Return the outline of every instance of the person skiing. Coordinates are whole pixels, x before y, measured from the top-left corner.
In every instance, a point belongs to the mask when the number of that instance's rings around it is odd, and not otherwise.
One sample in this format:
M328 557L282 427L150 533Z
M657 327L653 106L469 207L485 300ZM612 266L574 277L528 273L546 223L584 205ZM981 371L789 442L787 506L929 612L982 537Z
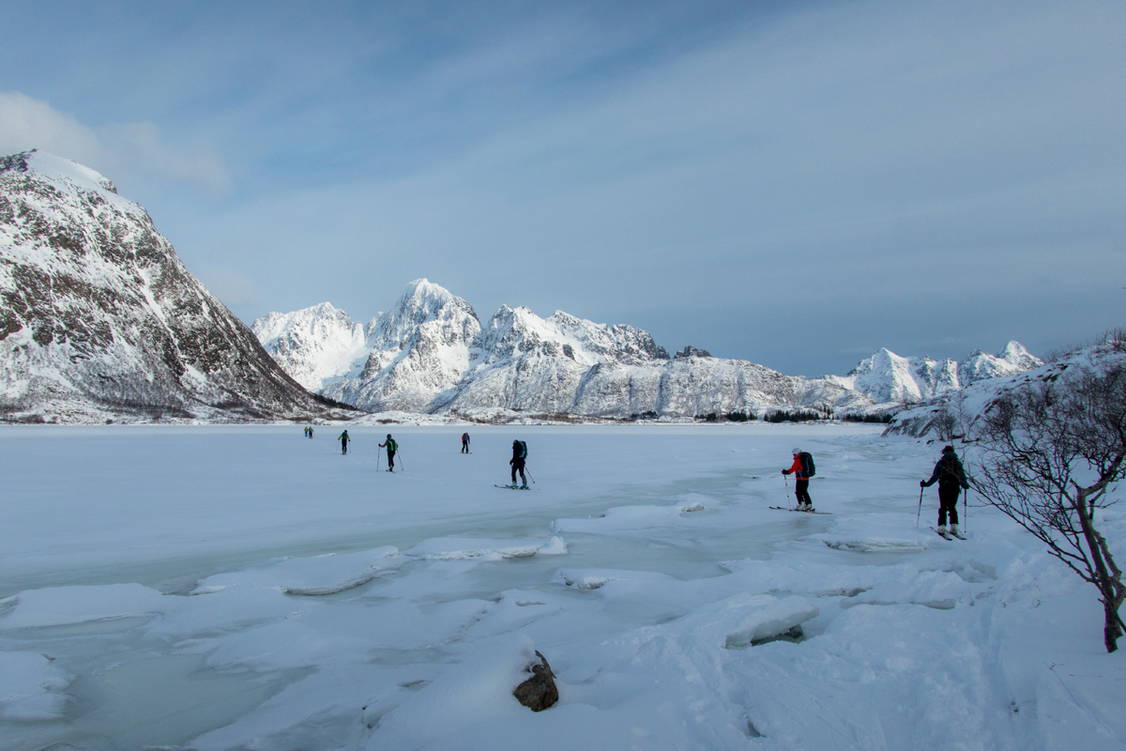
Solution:
M511 466L511 482L513 487L516 487L516 476L518 470L522 481L521 489L528 489L527 478L525 474L525 465L527 454L527 447L525 442L520 440L514 440L512 445L513 451L513 455L509 462Z
M307 437L311 440L314 436L314 428L310 425L307 430Z
M350 441L350 437L346 429L337 437L341 444L341 452L343 455L347 455L348 444Z
M394 472L394 460L397 449L397 442L393 439L391 434L387 434L385 442L377 445L381 448L386 448L387 452L388 469L385 471Z
M464 432L461 437L461 453L469 454L470 437L468 433Z
M792 450L793 456L793 462L790 468L781 470L783 475L795 474L796 479L795 486L795 494L799 511L811 512L814 510L808 490L809 481L815 472L812 457L808 452L803 452L799 447Z
M961 490L969 488L964 469L952 445L943 447L941 456L936 464L929 480L920 480L920 488L929 487L937 481L939 485L938 533L945 537L947 533L947 516L949 515L950 533L959 536L958 523L957 501Z

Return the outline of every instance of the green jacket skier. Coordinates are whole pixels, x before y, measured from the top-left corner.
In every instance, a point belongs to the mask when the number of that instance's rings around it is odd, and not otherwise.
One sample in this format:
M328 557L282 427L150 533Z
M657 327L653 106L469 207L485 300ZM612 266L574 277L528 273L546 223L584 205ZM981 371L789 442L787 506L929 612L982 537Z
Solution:
M379 448L387 448L387 455L388 467L386 471L390 472L394 472L394 458L398 448L397 443L393 438L391 434L387 434L385 442L378 444Z

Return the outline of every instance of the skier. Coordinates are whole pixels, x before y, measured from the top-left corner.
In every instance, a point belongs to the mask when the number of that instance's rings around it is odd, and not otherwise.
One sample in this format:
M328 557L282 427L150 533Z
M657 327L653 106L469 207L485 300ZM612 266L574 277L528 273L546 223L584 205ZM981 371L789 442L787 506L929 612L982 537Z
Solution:
M337 437L341 444L341 452L343 455L347 455L348 444L350 441L350 437L346 429Z
M812 456L807 452L803 452L799 447L792 450L793 456L793 462L790 468L781 470L783 475L795 474L796 478L795 487L795 494L798 504L798 511L812 512L814 510L808 490L809 479L815 474Z
M528 489L527 479L525 473L525 463L527 455L527 451L526 442L519 440L514 440L512 445L513 451L513 455L509 462L511 466L511 482L513 487L516 487L516 476L518 470L522 480L521 489Z
M314 428L310 425L307 430L307 437L311 440L314 436Z
M946 525L948 512L950 523L950 533L959 537L957 503L961 489L968 489L969 487L963 466L956 454L954 446L948 445L943 448L941 457L936 464L929 480L920 480L920 488L929 487L937 481L939 485L938 533L947 537Z
M397 451L397 442L393 439L391 434L387 434L385 442L377 445L381 448L386 447L387 453L388 469L385 471L394 472L394 458Z
M470 437L468 433L464 432L461 437L461 453L469 453Z

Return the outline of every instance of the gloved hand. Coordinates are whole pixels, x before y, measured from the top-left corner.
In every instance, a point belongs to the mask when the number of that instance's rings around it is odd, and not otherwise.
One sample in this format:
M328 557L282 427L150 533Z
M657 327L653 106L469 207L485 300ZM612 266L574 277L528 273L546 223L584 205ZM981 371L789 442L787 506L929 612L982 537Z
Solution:
M786 470L784 469L780 472L784 475L786 475L790 473Z
M927 487L926 486L926 481L922 480L921 479L919 483L920 487L921 488Z

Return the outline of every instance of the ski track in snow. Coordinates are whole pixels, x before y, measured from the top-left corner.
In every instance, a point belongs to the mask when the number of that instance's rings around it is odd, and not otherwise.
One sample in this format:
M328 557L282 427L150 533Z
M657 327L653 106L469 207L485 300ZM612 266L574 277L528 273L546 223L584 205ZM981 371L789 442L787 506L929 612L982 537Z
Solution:
M461 427L354 427L349 456L340 456L333 426L321 426L311 442L297 426L214 427L0 428L0 450L8 458L6 523L0 530L0 732L5 750L181 748L210 749L480 749L501 737L540 748L765 749L1120 749L1126 747L1122 658L1101 650L1101 610L1092 592L1005 519L973 506L964 522L969 540L945 542L930 530L938 499L929 493L917 529L918 481L929 473L938 449L916 441L879 438L871 427L751 426L472 428L474 455L459 455ZM534 715L509 696L534 648L546 654L559 681L561 702ZM767 506L792 504L792 487L777 474L799 443L818 457L813 501L833 515L781 514ZM501 493L512 437L528 440L536 493ZM390 430L401 445L402 473L379 472L375 445ZM1103 521L1112 538L1122 540L1123 518L1108 511Z

